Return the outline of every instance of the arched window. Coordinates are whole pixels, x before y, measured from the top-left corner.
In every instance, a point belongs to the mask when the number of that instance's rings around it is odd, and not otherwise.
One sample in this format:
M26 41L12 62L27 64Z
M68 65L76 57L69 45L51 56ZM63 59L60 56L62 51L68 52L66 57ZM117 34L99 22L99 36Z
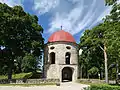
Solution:
M50 58L51 64L55 64L55 53L53 52L50 53Z
M70 64L70 61L71 53L67 52L65 56L65 60L66 58L65 62L66 64Z

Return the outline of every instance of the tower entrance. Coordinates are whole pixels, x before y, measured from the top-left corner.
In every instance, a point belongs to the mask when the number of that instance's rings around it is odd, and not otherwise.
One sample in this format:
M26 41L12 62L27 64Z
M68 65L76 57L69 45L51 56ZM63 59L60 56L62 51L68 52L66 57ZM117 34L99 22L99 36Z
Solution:
M62 70L62 82L65 82L72 81L72 75L73 73L71 68L69 67L64 67Z

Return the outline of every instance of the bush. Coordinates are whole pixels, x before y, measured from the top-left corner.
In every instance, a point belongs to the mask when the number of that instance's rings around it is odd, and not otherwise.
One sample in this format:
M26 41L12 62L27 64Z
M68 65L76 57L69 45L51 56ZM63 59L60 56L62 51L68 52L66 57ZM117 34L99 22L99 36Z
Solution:
M28 73L22 78L24 79L28 79L34 74L31 72L29 73Z
M38 62L35 57L31 54L26 54L24 58L23 56L22 65L21 64L22 68L22 71L26 73L31 72L35 72L37 68Z
M94 85L94 83L92 86L91 84L89 88L85 88L84 90L120 90L120 86L109 85L105 84L100 84L96 85L98 84Z
M92 68L88 70L88 71L90 75L94 75L98 74L99 70L97 67L92 67Z

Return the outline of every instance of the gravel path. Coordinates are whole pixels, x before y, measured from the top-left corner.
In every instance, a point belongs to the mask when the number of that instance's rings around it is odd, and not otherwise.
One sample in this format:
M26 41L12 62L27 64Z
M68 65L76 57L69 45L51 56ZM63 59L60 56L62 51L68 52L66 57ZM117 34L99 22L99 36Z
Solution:
M69 82L65 83L61 83L61 85L59 86L38 86L28 87L14 86L16 87L12 86L0 86L0 90L84 90L81 88L86 87L88 87L88 85L80 84L78 83Z

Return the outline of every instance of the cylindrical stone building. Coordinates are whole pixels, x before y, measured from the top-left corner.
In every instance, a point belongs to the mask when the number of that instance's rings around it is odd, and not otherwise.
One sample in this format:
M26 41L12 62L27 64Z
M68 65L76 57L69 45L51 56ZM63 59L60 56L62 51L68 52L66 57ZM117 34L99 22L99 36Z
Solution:
M45 46L44 53L44 74L45 78L50 79L58 79L62 82L63 81L76 81L78 76L78 46L75 41L72 35L69 33L63 30L59 30L59 31L53 33L48 40L48 42Z

